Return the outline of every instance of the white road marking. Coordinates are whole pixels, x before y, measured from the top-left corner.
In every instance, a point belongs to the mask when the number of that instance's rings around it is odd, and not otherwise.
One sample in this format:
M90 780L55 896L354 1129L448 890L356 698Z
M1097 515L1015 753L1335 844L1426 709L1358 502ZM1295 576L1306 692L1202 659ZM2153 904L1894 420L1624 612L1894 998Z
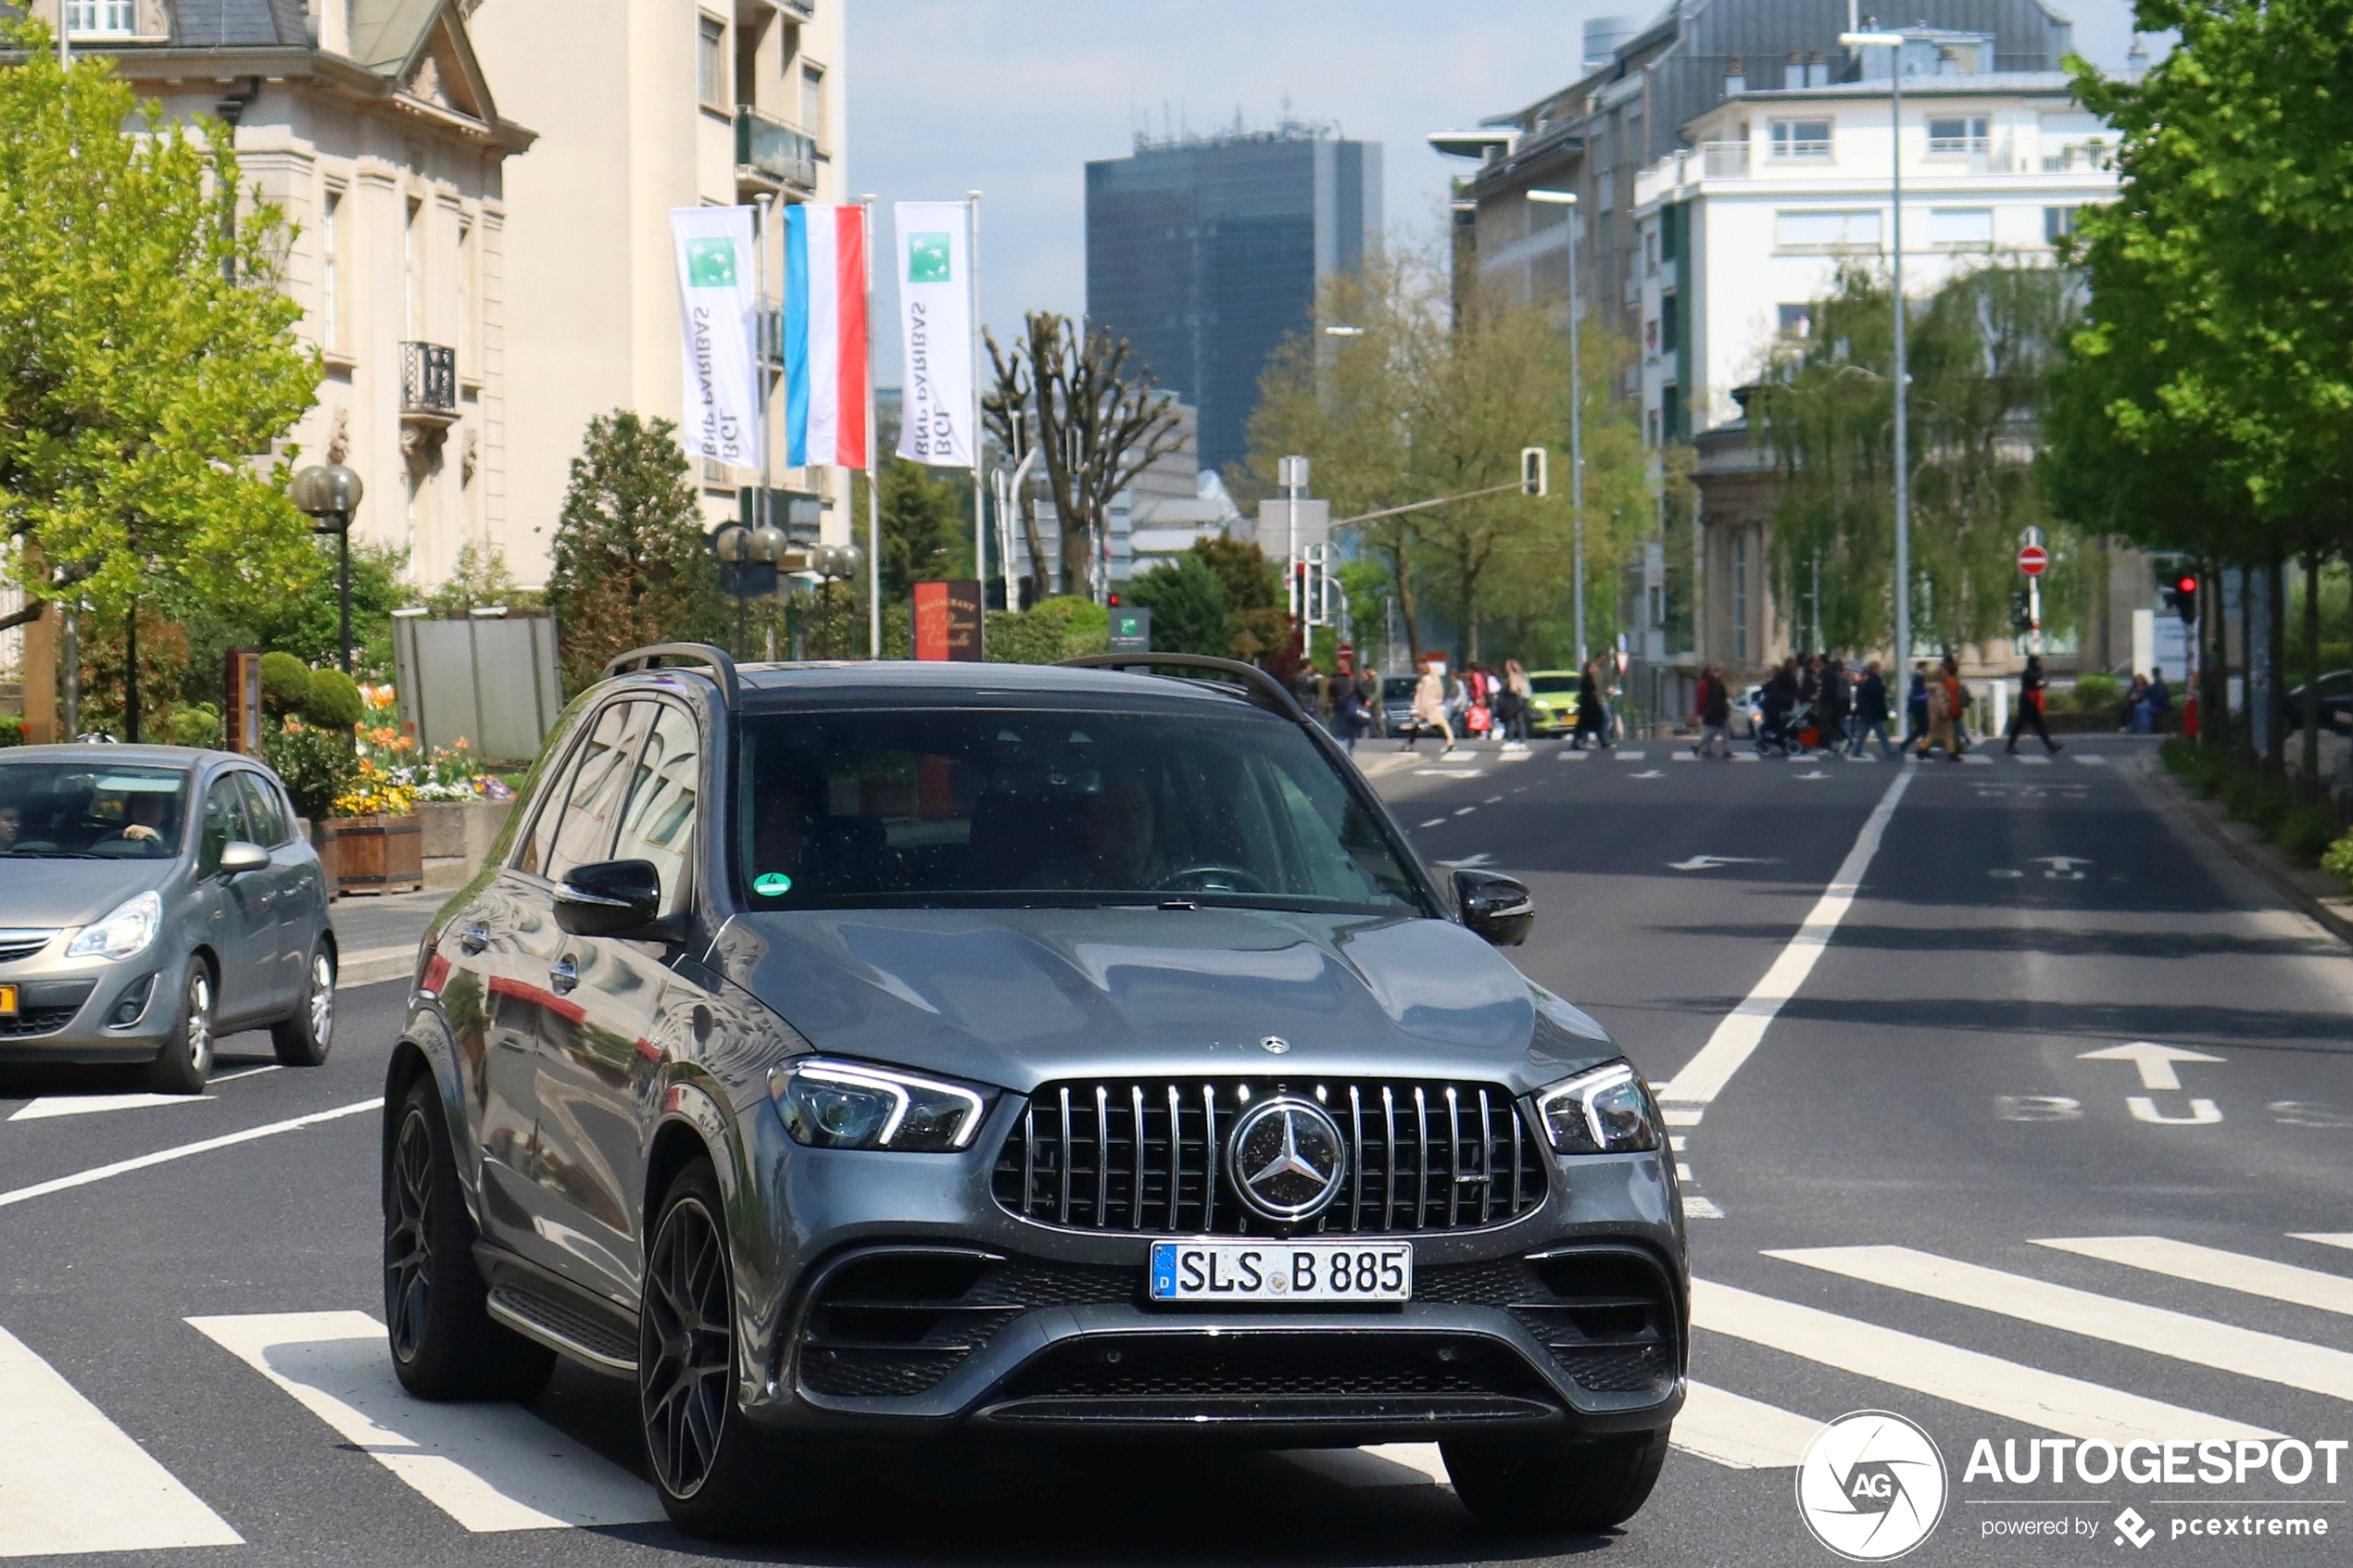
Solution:
M300 1129L351 1115L380 1110L384 1102L378 1098L150 1153L6 1192L0 1192L0 1208L184 1158Z
M1429 820L1417 824L1417 829L1426 829L1443 824L1448 820L1443 817Z
M2344 1249L2353 1249L2353 1233L2288 1233L2289 1238L2304 1240L2329 1247Z
M1805 1450L1820 1430L1822 1424L1771 1405L1693 1381L1687 1384L1686 1401L1676 1419L1670 1441L1675 1448L1731 1469L1794 1468L1802 1462Z
M2124 1045L2078 1054L2078 1060L2131 1061L2139 1071L2142 1087L2155 1091L2178 1091L2183 1087L2173 1064L2177 1062L2220 1063L2227 1059L2197 1051L2143 1040Z
M1654 768L1629 776L1640 779L1664 777L1663 771Z
M244 1544L243 1538L44 1361L4 1329L0 1329L0 1558Z
M2240 1375L2353 1401L2353 1353L1897 1247L1882 1246L1771 1251L1768 1255L1846 1276Z
M1763 760L1758 755L1752 751L1736 751L1731 754L1731 760L1735 762L1757 762Z
M2034 1244L2209 1286L2345 1315L2353 1315L2353 1278L2160 1236L2142 1236L2038 1239Z
M1687 1219L1705 1218L1714 1219L1724 1217L1723 1211L1713 1200L1704 1196L1693 1194L1684 1194L1682 1199L1682 1208Z
M1992 766L1993 759L1982 752L1971 751L1964 754L1959 759L1962 763L1969 765Z
M1676 1167L1676 1173L1679 1181L1689 1183L1695 1181L1691 1166L1685 1162L1678 1161Z
M2127 1097L2128 1110L2134 1120L2151 1124L2171 1125L2208 1125L2222 1122L2223 1116L2216 1101L2201 1097L2191 1098L2189 1114L2177 1116L2166 1114L2159 1110L2152 1098L2144 1096Z
M1877 764L1881 759L1877 756L1863 752L1863 754L1849 754L1846 759L1850 762L1870 764Z
M2050 765L2051 758L2047 756L2040 756L2018 754L2016 759L2020 765L2045 766Z
M1665 1122L1671 1127L1688 1127L1700 1125L1704 1118L1704 1110L1698 1107L1670 1106L1662 1108Z
M652 1487L511 1402L434 1403L410 1399L393 1373L383 1325L362 1311L328 1311L191 1318L186 1322L258 1372L463 1527L474 1533L653 1522L665 1517Z
M1478 809L1476 806L1466 806L1455 810L1453 815L1457 818L1470 814Z
M1833 775L1818 769L1802 774L1792 775L1793 778L1810 780L1826 779Z
M2120 1445L2133 1440L2272 1438L2280 1434L1830 1312L1695 1278L1691 1288L1693 1325L2011 1421L2088 1440L2104 1439Z
M2105 756L2095 754L2081 754L2074 759L2079 765L2091 766L2107 766L2110 760Z
M7 1118L9 1122L31 1121L127 1110L211 1102L217 1097L210 1093L200 1095L168 1095L145 1092L105 1095L67 1095L43 1096L31 1101ZM277 1063L215 1076L209 1081L216 1085L263 1073L281 1070Z
M1669 753L1669 760L1677 762L1697 762L1703 760L1695 752L1679 749Z
M1486 798L1482 803L1491 805L1504 802L1506 797L1504 794L1498 794Z
M1473 779L1483 776L1482 771L1476 769L1423 768L1413 770L1416 776L1435 776L1459 780Z
M1906 766L1882 796L1825 890L1788 944L1745 998L1716 1026L1705 1047L1669 1081L1655 1090L1660 1100L1693 1104L1712 1102L1762 1041L1768 1025L1806 980L1852 904L1894 811L1916 772Z
M1646 760L1647 753L1641 749L1628 750L1619 748L1616 754L1618 761L1629 763Z
M1558 761L1582 761L1587 759L1588 752L1565 747L1554 754Z
M1479 852L1466 858L1431 861L1434 867L1446 870L1475 869L1491 864L1492 857L1489 852Z
M1689 1140L1687 1135L1670 1135L1669 1141L1670 1151L1680 1153L1687 1151Z

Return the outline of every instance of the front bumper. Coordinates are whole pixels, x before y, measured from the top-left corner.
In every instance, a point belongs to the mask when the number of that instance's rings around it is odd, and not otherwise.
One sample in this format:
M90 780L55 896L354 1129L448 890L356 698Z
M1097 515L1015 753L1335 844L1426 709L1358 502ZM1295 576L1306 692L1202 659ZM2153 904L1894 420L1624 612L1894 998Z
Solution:
M0 1064L127 1062L153 1058L171 1030L172 1002L179 991L163 974L170 967L151 952L138 960L119 963L99 960L42 961L37 960L0 966L0 983L16 986L19 1004L15 1017L0 1017Z

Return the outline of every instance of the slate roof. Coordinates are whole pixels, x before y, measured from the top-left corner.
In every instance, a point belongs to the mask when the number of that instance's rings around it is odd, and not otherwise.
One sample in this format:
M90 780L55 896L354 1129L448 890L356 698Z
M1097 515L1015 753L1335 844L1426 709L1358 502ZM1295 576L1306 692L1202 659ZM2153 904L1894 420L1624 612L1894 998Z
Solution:
M182 47L264 46L310 46L303 0L171 0L174 44Z

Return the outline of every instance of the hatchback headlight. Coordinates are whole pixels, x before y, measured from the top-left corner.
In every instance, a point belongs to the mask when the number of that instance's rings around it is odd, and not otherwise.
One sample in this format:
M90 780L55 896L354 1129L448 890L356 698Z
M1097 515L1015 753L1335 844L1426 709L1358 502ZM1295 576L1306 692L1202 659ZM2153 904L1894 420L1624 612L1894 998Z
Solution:
M1549 1138L1557 1151L1572 1154L1622 1153L1655 1150L1661 1147L1660 1117L1647 1087L1629 1064L1618 1062L1586 1072L1539 1092L1536 1102Z
M983 1123L989 1099L981 1093L963 1085L862 1063L812 1058L771 1073L772 1096L786 1127L797 1143L818 1148L947 1153L967 1148Z
M161 924L162 906L158 894L150 890L132 897L74 936L66 948L66 958L98 957L120 960L135 958L153 943Z

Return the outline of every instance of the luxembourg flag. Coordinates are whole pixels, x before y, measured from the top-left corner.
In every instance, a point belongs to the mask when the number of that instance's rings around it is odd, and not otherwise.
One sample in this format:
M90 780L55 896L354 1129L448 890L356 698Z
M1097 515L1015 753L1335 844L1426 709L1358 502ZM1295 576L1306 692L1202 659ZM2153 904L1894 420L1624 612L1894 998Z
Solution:
M869 371L866 220L862 207L795 205L784 209L785 289L783 307L786 465L829 464L855 469L869 469Z

